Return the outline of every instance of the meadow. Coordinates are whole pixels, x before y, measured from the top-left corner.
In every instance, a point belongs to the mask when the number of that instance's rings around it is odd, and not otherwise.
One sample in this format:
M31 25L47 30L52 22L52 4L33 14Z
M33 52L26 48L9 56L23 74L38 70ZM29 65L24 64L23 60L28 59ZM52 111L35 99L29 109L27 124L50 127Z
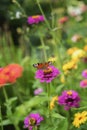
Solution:
M0 25L0 130L87 130L87 73L87 4L86 0L79 1L79 0L41 0L13 0L7 4L3 4L3 8L4 12L2 16L4 15L6 19L2 21L3 25Z

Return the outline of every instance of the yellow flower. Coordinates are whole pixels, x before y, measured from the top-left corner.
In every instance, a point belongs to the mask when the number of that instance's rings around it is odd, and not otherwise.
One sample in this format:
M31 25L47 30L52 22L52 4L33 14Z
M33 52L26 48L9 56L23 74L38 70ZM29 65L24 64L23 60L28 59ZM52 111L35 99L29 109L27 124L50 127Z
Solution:
M87 52L87 45L85 45L83 49L85 49L83 50Z
M64 83L65 83L65 78L63 74L60 79L61 82Z
M73 48L69 48L67 51L67 54L70 55L72 55L74 51L78 50L78 48L76 47L71 47Z
M49 58L48 61L50 61L55 62L57 59L57 57L53 56Z
M87 120L87 111L83 111L82 113L76 113L75 116L74 120L72 124L76 127L79 128L81 124L84 124Z
M54 108L56 100L57 102L58 100L58 96L54 96L51 101L50 104L50 109L52 110Z
M77 67L77 66L74 60L70 60L72 61L66 63L66 64L63 65L63 69L66 73L67 70L76 69Z
M72 54L72 59L79 59L84 57L85 55L85 51L81 49L77 50Z

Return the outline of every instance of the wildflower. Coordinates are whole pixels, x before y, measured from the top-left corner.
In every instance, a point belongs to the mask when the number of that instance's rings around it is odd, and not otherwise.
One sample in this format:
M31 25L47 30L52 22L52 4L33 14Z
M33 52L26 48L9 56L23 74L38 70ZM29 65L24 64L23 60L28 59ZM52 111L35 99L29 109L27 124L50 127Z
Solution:
M9 83L13 83L17 81L15 80L20 77L21 77L23 69L19 64L10 64L4 68L3 73L8 76L9 76L8 81Z
M58 96L54 96L51 101L50 104L50 109L52 110L54 108L56 100L57 102L58 100Z
M69 48L67 51L67 54L70 55L72 55L74 51L78 50L78 48L76 47L71 47L73 48Z
M20 77L21 77L23 69L19 64L10 64L8 65L2 69L1 68L0 77L0 86L2 86L6 84L7 83L12 83L16 82L16 79Z
M82 76L85 78L87 78L87 69L86 69L82 72Z
M38 95L43 92L43 89L42 88L38 88L34 90L34 95Z
M81 9L83 13L87 11L87 5L83 4L81 7Z
M76 127L79 128L80 126L80 125L84 124L87 120L87 111L82 111L84 112L79 113L81 112L76 113L75 116L74 120L72 124Z
M48 61L55 62L57 59L57 57L53 56L49 58Z
M44 82L49 83L50 82L56 77L60 74L60 71L56 68L54 66L50 66L45 69L38 69L36 72L36 76L35 77L36 79L40 79L40 82Z
M83 50L87 52L87 45L85 45L83 49L85 49Z
M61 105L63 105L65 110L68 110L73 107L79 107L80 98L77 92L73 90L68 90L70 91L63 91L61 96L58 97L58 103Z
M68 21L68 17L66 16L63 17L59 19L59 23L62 24L66 23Z
M76 42L81 40L82 38L83 37L78 34L76 34L70 39L74 42Z
M0 73L0 87L2 87L7 83L7 79L9 79L2 73Z
M85 80L80 81L80 87L85 88L87 87L87 79L83 79Z
M72 59L79 59L84 57L85 55L85 51L81 49L79 49L75 51L72 55Z
M45 20L44 17L45 16L40 15L37 15L33 16L29 16L27 22L28 20L28 24L38 24L39 22L43 22Z
M65 76L63 74L60 78L60 81L63 83L65 83Z
M41 114L37 113L31 113L31 114L27 116L24 120L24 128L28 128L30 130L34 130L32 129L36 126L37 128L39 126L41 121L43 121L43 117L39 115Z
M68 8L68 12L70 16L75 17L76 17L82 14L82 11L80 7L79 6L75 7L73 6L69 6Z
M20 11L17 11L16 14L16 18L19 19L22 15Z
M78 68L77 67L77 66L74 60L69 61L71 62L67 62L67 63L63 65L63 70L66 72L70 70Z

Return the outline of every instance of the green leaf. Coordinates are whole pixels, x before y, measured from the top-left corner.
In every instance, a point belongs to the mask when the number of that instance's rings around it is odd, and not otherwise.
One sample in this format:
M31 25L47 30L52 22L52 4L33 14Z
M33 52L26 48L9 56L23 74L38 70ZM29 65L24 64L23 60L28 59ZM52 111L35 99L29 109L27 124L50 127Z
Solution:
M68 122L66 118L65 118L61 120L58 125L57 129L62 130L67 130L68 128Z
M10 120L6 119L7 120L3 120L1 124L0 122L0 126L3 125L3 126L7 125L12 124Z

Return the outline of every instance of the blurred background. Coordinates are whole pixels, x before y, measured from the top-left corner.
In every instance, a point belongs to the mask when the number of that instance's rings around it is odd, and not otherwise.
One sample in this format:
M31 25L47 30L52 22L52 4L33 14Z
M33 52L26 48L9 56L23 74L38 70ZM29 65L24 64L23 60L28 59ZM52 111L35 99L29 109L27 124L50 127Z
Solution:
M29 102L25 103L25 108L22 104L22 102L27 101L33 97L34 95L34 90L40 86L44 86L34 79L35 72L35 68L31 67L34 63L43 62L44 56L44 50L46 51L47 55L47 60L51 57L55 57L59 55L55 51L55 47L53 50L54 44L56 48L55 42L56 40L57 45L57 49L60 48L61 58L63 62L63 63L69 60L71 58L66 55L64 55L67 49L71 47L76 47L83 48L83 46L87 45L87 0L39 0L40 4L48 22L52 30L50 32L48 27L45 22L35 25L29 25L27 21L27 17L34 15L42 14L38 6L37 1L38 0L0 0L0 67L3 67L11 63L17 63L23 66L24 70L22 78L17 81L17 83L12 86L17 86L18 90L18 94L13 87L11 91L12 84L11 87L6 87L6 89L10 98L18 96L18 100L14 103L12 111L13 109L14 113L14 117L18 116L18 120L17 120L21 129L22 130L23 128L23 120L26 113L25 109L31 105L27 113L34 109L35 109L34 102ZM6 119L5 115L6 109L3 104L4 100L3 93L1 89L0 94L0 103L2 106L2 111L3 119ZM8 122L4 125L4 130L15 130L15 128ZM67 21L62 21L61 23L61 18L64 18L62 17L67 17ZM55 83L58 86L61 82L56 80ZM87 68L87 63L83 65ZM54 65L59 65L59 64L55 62ZM74 38L73 40L74 35L79 35ZM59 90L57 88L56 94ZM19 95L22 95L22 100L21 102L21 96ZM53 91L54 93L55 91L55 87ZM58 37L59 39L61 41L58 41ZM79 75L80 70L77 75ZM14 110L17 106L18 108ZM53 34L54 31L54 36ZM55 37L56 34L56 39ZM87 49L86 52L87 54ZM26 90L25 88L26 85Z

